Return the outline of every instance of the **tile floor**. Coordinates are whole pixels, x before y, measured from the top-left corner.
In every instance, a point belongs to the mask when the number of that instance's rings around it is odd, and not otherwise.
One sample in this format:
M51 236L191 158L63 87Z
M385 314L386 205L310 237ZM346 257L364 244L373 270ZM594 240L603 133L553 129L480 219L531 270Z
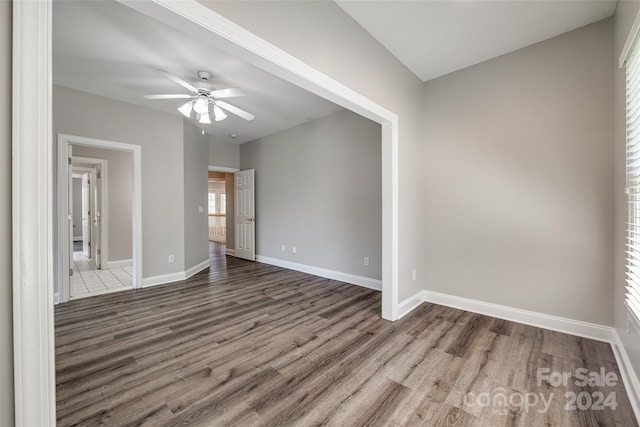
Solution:
M71 278L70 289L70 300L97 295L120 291L128 289L132 289L133 284L132 271L132 267L127 267L111 269L97 269L93 260L85 258L82 252L73 252L74 266L74 273Z

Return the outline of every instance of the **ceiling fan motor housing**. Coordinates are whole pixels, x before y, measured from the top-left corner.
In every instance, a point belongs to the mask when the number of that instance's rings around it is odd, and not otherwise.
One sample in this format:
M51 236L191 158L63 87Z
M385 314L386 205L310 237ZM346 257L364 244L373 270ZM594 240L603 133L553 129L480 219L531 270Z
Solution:
M210 72L204 71L198 71L198 76L201 80L192 85L197 89L199 93L207 96L212 89L212 86L207 82L211 76Z

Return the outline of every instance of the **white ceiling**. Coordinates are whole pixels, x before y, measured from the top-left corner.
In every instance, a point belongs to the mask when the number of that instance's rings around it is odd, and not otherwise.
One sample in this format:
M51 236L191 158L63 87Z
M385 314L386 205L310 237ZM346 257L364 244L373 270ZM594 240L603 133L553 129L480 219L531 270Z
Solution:
M213 74L210 80L215 89L239 87L246 93L245 97L227 99L226 101L255 115L255 120L249 122L229 113L226 120L208 125L196 124L219 141L242 143L286 129L341 109L336 105L234 57L113 1L55 1L53 5L53 80L54 84L179 115L177 109L185 100L145 100L143 94L187 93L185 89L158 73L158 69L166 70L192 83L197 80L197 70L205 70ZM237 134L236 139L229 138L229 134Z
M368 1L334 0L338 5L423 81L429 80L556 36L613 15L616 7L616 0L572 0L538 1L522 0L500 1L469 0L461 1L448 0L432 1Z

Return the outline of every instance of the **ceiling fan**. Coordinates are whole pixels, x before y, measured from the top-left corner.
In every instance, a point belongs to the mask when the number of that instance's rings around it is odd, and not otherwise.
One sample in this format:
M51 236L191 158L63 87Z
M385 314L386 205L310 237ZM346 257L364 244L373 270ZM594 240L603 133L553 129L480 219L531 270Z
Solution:
M253 120L255 116L220 99L226 98L237 97L245 95L243 91L237 88L231 88L214 90L208 82L210 76L210 72L202 71L198 71L199 82L192 85L180 78L166 71L157 70L166 77L182 86L188 90L191 94L175 94L143 95L147 99L190 99L178 109L185 117L190 118L192 111L196 113L196 118L200 124L210 124L211 122L209 115L209 106L212 104L215 121L219 121L224 120L227 116L223 110L229 112L249 121Z

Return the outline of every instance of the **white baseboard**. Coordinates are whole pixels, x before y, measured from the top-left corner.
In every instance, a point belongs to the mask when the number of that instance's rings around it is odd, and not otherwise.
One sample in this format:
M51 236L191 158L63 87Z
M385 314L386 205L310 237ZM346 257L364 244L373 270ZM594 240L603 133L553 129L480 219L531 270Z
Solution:
M610 327L551 315L470 299L426 290L422 290L417 294L399 304L400 315L405 315L418 305L417 300L433 303L493 317L578 336L608 342L613 342L612 328Z
M162 275L154 276L143 278L142 288L145 288L158 285L175 282L186 280L195 274L209 267L211 262L207 259L185 271L178 272Z
M83 241L83 236L74 236L73 239L74 242L79 241Z
M226 249L225 251L226 255L233 256L235 256L235 250L233 249Z
M185 279L185 273L183 270L182 272L178 272L161 275L154 276L143 278L142 282L142 288L154 286L180 281Z
M256 257L256 261L285 268L327 278L344 282L380 291L382 290L382 284L381 280L374 279L326 269L292 262L258 255Z
M411 297L406 299L398 304L398 320L406 315L416 308L425 301L424 298L423 291L420 291Z
M106 264L107 269L119 268L130 267L134 264L133 263L132 259L123 259L125 260L108 261Z
M185 279L187 279L199 272L205 269L210 267L210 261L211 260L207 259L190 268L185 271Z
M616 329L612 327L612 333L614 341L611 343L615 358L623 380L631 404L637 420L640 420L640 380L638 374L635 370L623 345L619 335Z

